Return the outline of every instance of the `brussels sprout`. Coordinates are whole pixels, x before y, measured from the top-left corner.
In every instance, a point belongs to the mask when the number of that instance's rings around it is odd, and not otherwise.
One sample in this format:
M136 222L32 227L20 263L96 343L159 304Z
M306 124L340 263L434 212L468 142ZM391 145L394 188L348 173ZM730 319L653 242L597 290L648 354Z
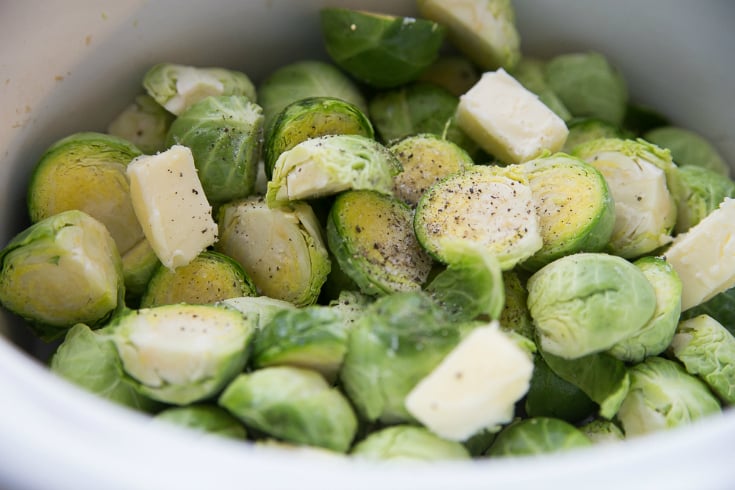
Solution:
M733 335L735 335L735 288L731 288L714 296L710 299L682 313L681 320L687 320L703 314L710 316L717 321Z
M277 115L266 136L264 156L266 173L270 176L276 161L280 154L292 148L297 144L310 138L328 135L341 134L357 134L373 139L374 135L372 124L365 114L354 104L332 97L309 97L292 103L287 106Z
M444 309L447 316L454 321L469 321L481 317L488 319L498 319L504 306L505 290L500 265L493 255L484 253L484 249L465 243L459 242L449 245L445 251L449 262L445 269L437 274L426 287L425 291Z
M425 428L406 425L400 425L381 429L371 433L364 439L356 444L351 451L351 455L357 458L373 460L423 460L427 461L440 460L462 460L469 459L470 455L462 444L454 441L447 441L437 436Z
M495 441L486 454L492 457L535 455L571 450L586 447L592 444L585 434L569 423L558 419L547 417L535 417L516 422L503 429L496 437Z
M132 104L128 105L121 113L112 120L108 126L107 131L111 135L119 137L129 141L146 154L152 154L166 149L166 137L169 127L176 117L166 110L151 97L147 94L137 96Z
M415 212L414 225L418 240L434 258L446 264L450 259L445 251L452 242L469 242L481 247L497 258L503 270L509 270L538 251L543 245L530 187L524 175L503 171L496 171L493 167L477 166L469 170L451 175L433 186L421 197Z
M647 132L658 127L669 125L670 123L667 117L651 107L634 102L629 101L624 118L623 125L624 129L633 133L633 135L641 137Z
M285 309L276 313L258 332L253 343L251 358L255 368L283 365L306 368L319 372L329 381L334 380L341 366L347 347L348 330L339 311L323 306L308 306L300 309Z
M419 11L422 16L436 21L447 26L447 38L461 51L484 70L491 70L499 67L512 68L520 58L520 39L515 23L515 12L510 0L490 0L481 2L470 0L419 0L417 4Z
M310 206L303 202L293 202L290 207L269 208L262 197L253 197L231 202L221 206L218 213L219 240L215 245L215 249L233 258L240 263L257 288L259 294L286 301L298 306L302 306L314 303L331 267L326 247L321 236L321 228Z
M80 323L69 329L63 341L53 355L50 362L50 368L52 372L96 395L121 405L145 412L149 412L157 409L159 404L138 393L131 382L121 373L120 362L115 346L102 334L97 334L87 326Z
M649 144L642 140L624 140L612 138L605 138L591 141L577 146L572 154L591 164L603 174L612 193L615 204L615 225L609 246L612 253L627 258L636 258L655 250L671 241L671 235L676 219L676 204L671 192L675 169L668 151Z
M344 272L351 277L364 293L374 295L387 294L392 292L419 290L428 277L433 262L417 241L413 228L413 214L408 205L390 196L367 190L346 191L337 196L329 215L327 225L327 237L329 248Z
M525 162L519 168L526 175L531 191L544 245L522 264L525 269L536 270L560 257L579 252L598 252L603 250L608 243L615 225L615 205L604 176L592 166L582 161L564 154L557 154Z
M397 140L409 136L427 133L439 135L465 149L472 158L478 154L478 145L469 138L458 126L455 121L455 113L460 99L441 87L427 82L416 82L402 87L377 93L369 102L369 114L378 134L385 143L391 144Z
M687 425L705 416L720 413L721 409L719 401L709 390L705 384L697 378L688 374L678 363L654 356L630 368L631 387L617 415L625 434L628 438L669 428Z
M716 148L707 140L695 132L683 128L672 126L663 126L645 132L642 138L656 145L670 150L675 163L680 166L695 166L704 168L725 176L730 176L730 168Z
M536 332L542 350L567 359L573 359L608 349L618 342L636 333L653 316L656 306L656 295L653 287L641 270L625 259L601 253L581 253L560 258L541 269L528 279L528 307L536 328Z
M501 68L494 72L485 72L477 83L466 93L460 97L455 117L458 126L486 151L505 164L524 162L546 154L560 151L569 133L565 122L530 91Z
M564 359L542 351L543 357L548 366L557 376L579 388L583 392L593 401L599 405L599 416L610 419L616 414L627 394L630 384L629 375L623 362L604 353L591 354L573 359Z
M209 202L220 203L247 196L253 193L260 154L263 118L261 108L245 96L226 96L208 97L192 105L178 116L171 126L167 136L167 145L179 144L191 148L199 178Z
M573 116L580 117L594 117L618 126L622 125L624 119L628 98L626 82L616 68L600 53L591 52L589 53L572 53L559 55L551 59L546 63L545 70L546 80L551 88L561 100Z
M534 368L528 392L525 401L525 410L527 415L531 417L551 417L561 419L571 423L575 423L586 418L596 411L597 406L580 388L556 375L544 360L542 356L536 356L534 360Z
M643 273L652 285L656 296L656 309L652 318L642 326L640 331L616 343L608 352L615 357L624 361L636 363L650 356L662 353L670 343L674 335L681 312L681 301L682 283L672 266L661 257L644 257L633 262Z
M327 96L337 98L353 104L366 114L367 105L364 97L355 83L335 66L326 62L314 60L305 60L282 66L268 76L260 85L258 89L258 103L263 108L266 132L278 114L288 105L299 100L311 97Z
M441 310L428 296L420 292L404 292L381 297L369 306L351 329L348 340L348 348L340 374L342 385L360 414L369 421L380 420L387 423L394 423L414 420L404 406L405 398L418 382L431 371L458 342L459 334L457 328L445 319Z
M170 63L160 63L153 66L145 73L142 83L148 95L167 110L176 115L180 115L192 105L209 96L232 95L241 95L256 103L256 93L254 85L247 75L237 71L214 67L200 67L188 66Z
M335 63L359 81L378 88L394 87L412 81L437 58L444 39L444 28L439 24L430 20L393 16L349 9L332 7L321 9L320 14L322 35L327 53Z
M699 377L726 403L730 404L735 403L735 337L716 320L706 315L701 315L684 321L679 324L669 350L672 356L682 362L688 373Z
M672 186L672 191L677 202L677 218L674 230L679 234L684 233L697 224L709 214L719 207L720 203L727 197L731 198L735 197L735 182L726 176L707 168L691 165L676 168L679 177L676 181L678 185Z
M479 74L477 69L473 63L466 57L459 55L441 55L418 76L417 81L422 81L432 83L441 87L447 90L453 95L457 97L463 94L473 86L479 79Z
M114 343L122 362L122 366L140 393L153 399L176 405L184 405L209 398L215 395L244 368L248 355L248 347L256 320L244 316L237 310L221 306L177 304L128 311L118 316L110 323L107 334Z
M583 432L591 441L594 444L602 444L619 442L625 440L625 436L622 430L614 421L602 419L593 419L593 420L579 427L579 430Z
M475 328L468 333L455 348L446 355L439 365L435 368L414 387L405 399L405 406L412 415L433 432L441 437L451 440L463 441L483 430L492 429L513 419L515 405L527 392L533 368L530 356L507 335L500 330L496 321L484 326Z
M129 184L126 177L126 165L142 153L132 143L117 137L100 133L84 132L70 135L52 144L41 157L34 171L28 188L27 201L31 221L36 222L67 210L76 209L86 213L104 224L112 235L121 256L143 239L143 232L135 214L131 201Z
M365 136L344 134L323 136L306 140L281 154L275 164L272 178L268 185L266 200L272 206L286 203L290 201L308 199L336 194L342 191L350 189L360 190L365 189L373 190L386 194L392 194L394 176L400 172L401 167L396 157L381 144Z
M330 387L320 374L306 369L282 366L261 369L247 374L241 374L230 383L219 398L219 404L250 427L285 441L325 448L339 452L347 452L357 431L357 419L347 399L335 388Z
M204 434L221 436L236 439L245 439L247 434L245 429L241 422L224 409L216 405L202 404L182 407L172 407L164 410L155 415L154 420L157 422L163 422L198 431Z
M512 76L527 89L537 95L540 101L565 121L569 121L572 117L569 111L559 98L549 86L545 78L545 62L538 59L525 57L521 59L511 72Z
M342 322L349 328L361 317L365 310L373 301L371 297L357 291L342 290L336 299L330 301L328 306L339 313L342 318Z
M420 198L430 186L450 175L470 168L473 162L468 153L458 145L435 134L427 133L422 133L397 140L387 148L395 154L402 166L403 171L394 178L394 192L397 197L413 207L417 205Z
M125 288L125 303L130 307L137 307L150 279L161 264L161 262L150 244L147 240L142 240L125 254L122 258L122 266Z
M38 221L14 237L0 252L0 302L6 308L27 320L31 329L43 340L50 341L63 336L70 327L83 322L91 327L102 325L117 311L123 307L124 289L121 260L113 239L105 226L82 211L68 210Z
M238 262L225 255L214 251L205 250L187 265L171 270L161 265L156 271L150 280L140 302L140 307L152 307L178 303L201 304L209 304L229 298L245 296L256 296L256 291L255 287Z
M294 309L297 307L289 302L264 296L242 296L244 297L227 298L218 303L237 309L247 317L256 317L256 329L260 330L279 312L286 309Z
M586 117L584 118L575 118L567 122L569 133L566 141L562 149L563 152L570 153L580 144L603 138L613 138L624 139L628 137L628 133L611 123L595 118Z
M521 279L521 275L517 271L511 270L502 273L502 281L504 288L504 305L499 318L499 322L502 328L506 331L511 331L530 339L534 339L534 329L533 322L527 304L528 293L525 285L525 281Z

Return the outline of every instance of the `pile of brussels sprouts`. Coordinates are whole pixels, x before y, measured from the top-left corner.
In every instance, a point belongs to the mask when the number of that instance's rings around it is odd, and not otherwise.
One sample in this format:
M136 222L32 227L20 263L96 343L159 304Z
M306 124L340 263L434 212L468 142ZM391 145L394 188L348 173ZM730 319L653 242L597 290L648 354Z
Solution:
M0 302L56 349L49 362L52 372L108 400L150 414L153 420L248 441L304 446L370 459L459 459L535 454L612 442L686 424L722 411L735 400L735 260L727 242L735 188L727 165L709 142L630 99L623 76L601 53L577 52L542 60L522 55L509 0L476 1L473 10L452 9L454 1L418 0L418 19L331 8L321 10L322 34L329 61L305 60L281 67L256 85L246 74L231 69L158 64L145 73L141 93L104 131L72 134L49 147L39 160L26 191L30 225L0 251ZM187 264L173 269L161 263L131 203L127 165L147 155L163 154L175 144L189 148L218 229L216 242ZM455 117L462 97L488 72L503 69L567 125L568 135L561 151L545 151L526 161L502 161L469 135Z

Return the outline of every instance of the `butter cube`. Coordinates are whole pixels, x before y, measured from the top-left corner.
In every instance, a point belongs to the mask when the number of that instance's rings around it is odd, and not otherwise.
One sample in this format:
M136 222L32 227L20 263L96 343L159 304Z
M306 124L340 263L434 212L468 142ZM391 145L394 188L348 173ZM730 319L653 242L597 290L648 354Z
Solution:
M212 209L205 195L195 167L191 149L176 144L168 150L154 155L144 155L136 158L128 165L127 170L133 207L147 240L164 266L173 269L187 264L217 240L217 225L212 216Z
M476 84L465 94L461 96L456 115L458 125L463 130L485 150L505 163L521 163L538 157L545 151L553 153L562 149L568 135L568 130L563 120L538 99L536 95L529 91L501 68L494 72L486 72Z

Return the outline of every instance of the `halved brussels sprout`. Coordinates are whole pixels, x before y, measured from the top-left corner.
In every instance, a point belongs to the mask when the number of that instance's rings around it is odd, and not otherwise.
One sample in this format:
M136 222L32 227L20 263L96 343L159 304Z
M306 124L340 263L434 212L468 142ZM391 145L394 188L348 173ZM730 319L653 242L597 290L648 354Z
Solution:
M156 102L175 115L180 115L192 105L209 96L232 95L241 95L256 103L256 93L254 85L247 75L238 71L215 67L198 67L169 63L160 63L153 66L145 73L142 83L147 92Z
M510 337L501 331L496 321L492 323L472 329L453 350L448 353L437 366L414 387L405 399L405 408L419 421L437 435L450 440L463 441L484 430L495 428L512 420L516 403L525 395L528 390L534 364L527 352L516 344Z
M608 352L615 357L627 362L637 363L650 356L662 353L671 342L678 323L681 312L681 300L682 284L680 278L673 268L667 261L660 257L649 256L637 260L633 263L642 271L653 287L656 297L656 309L651 319L642 326L641 330L615 344Z
M316 60L305 60L286 65L279 68L268 76L260 85L258 89L258 103L263 108L266 132L278 114L288 105L299 100L311 97L327 96L337 98L353 104L366 114L367 104L359 88L349 77L332 64Z
M628 137L628 133L624 131L618 126L603 120L589 117L575 118L567 122L569 133L566 141L562 149L563 152L570 153L580 144L603 138L613 138L624 139Z
M340 375L342 386L359 413L369 421L380 420L387 423L394 423L414 420L404 405L405 398L418 382L430 372L457 343L460 335L456 326L446 320L441 309L425 294L420 292L390 294L380 298L370 305L352 327L348 340L348 348Z
M419 0L417 4L420 14L447 26L447 37L455 46L484 70L491 70L499 67L512 68L520 58L520 39L515 24L515 13L510 0L489 0L480 2L471 0Z
M135 214L131 201L129 184L126 175L126 166L142 153L133 144L121 138L100 133L84 132L70 135L52 144L40 158L31 178L27 194L28 212L33 223L61 212L74 209L82 211L104 224L114 239L120 254L123 255L143 239L143 232Z
M597 406L582 390L572 383L555 374L541 356L535 356L533 373L525 400L525 410L527 415L531 417L551 417L561 419L571 423L576 423L595 413Z
M656 306L656 296L652 285L640 269L623 258L602 253L579 253L555 260L531 276L528 281L528 305L542 350L567 359L573 359L609 349L618 342L636 333L653 316Z
M469 170L451 175L430 188L420 199L415 212L414 225L419 242L437 260L446 263L451 259L445 251L452 242L469 242L481 247L488 253L495 255L503 270L509 270L535 253L543 246L531 190L525 177L520 172L501 171L487 166L476 166Z
M463 94L473 86L479 79L478 68L467 58L460 55L440 54L438 58L418 76L417 81L429 82L444 88L457 97Z
M428 133L435 134L455 143L464 149L473 157L478 154L478 145L473 141L458 126L455 121L455 113L460 99L440 86L425 82L416 82L395 89L379 92L369 100L369 114L377 133L386 144L391 144L397 140L409 136Z
M262 109L246 97L236 95L208 97L192 105L179 115L171 126L167 136L167 147L176 144L191 148L198 174L208 200L213 203L220 203L247 196L253 193L256 179L261 146L263 119Z
M660 147L669 149L675 163L680 166L693 166L705 168L724 176L730 176L730 167L715 147L707 140L693 131L674 126L663 126L648 131L642 135L644 139Z
M308 199L336 194L349 189L360 190L374 190L388 195L392 194L394 176L400 172L401 166L395 156L382 145L374 140L364 136L343 134L324 136L305 140L279 156L273 169L273 176L268 185L266 199L269 205L280 205L290 201Z
M239 263L226 255L212 251L206 250L187 265L171 270L161 264L150 280L140 302L141 307L152 307L178 303L201 304L211 304L229 298L256 295L256 288Z
M543 103L563 120L568 122L572 117L569 111L563 103L550 87L546 81L545 72L545 62L539 59L523 57L511 71L512 76L527 89L537 95L539 99Z
M393 16L343 8L332 7L320 9L321 27L325 48L333 61L356 79L371 86L381 88L398 86L413 80L437 58L444 39L444 28L439 24L427 19Z
M468 169L473 165L472 159L467 152L458 145L435 134L429 132L405 137L396 141L389 146L389 150L395 154L402 166L403 171L394 177L394 192L397 197L413 207L417 205L420 198L430 186L436 183L449 175Z
M272 175L273 168L280 154L292 148L301 142L314 137L339 134L357 134L373 139L374 135L372 124L365 114L355 105L346 101L332 97L322 97L305 98L292 103L285 107L276 117L266 134L264 156L266 174Z
M699 377L727 404L735 403L735 337L716 320L707 315L700 315L679 323L669 349L671 355L683 363L688 373Z
M625 440L625 435L622 430L614 421L603 419L594 419L578 428L590 439L593 444L602 444L619 442Z
M609 245L610 252L626 258L637 258L671 242L671 235L677 216L676 204L672 192L676 169L669 152L654 146L640 139L635 141L612 138L603 138L579 145L574 149L573 155L587 162L596 168L603 174L612 193L615 204L615 226Z
M245 439L247 434L243 424L237 419L224 409L216 405L201 404L181 407L173 407L165 409L154 416L154 421L172 424L209 435L214 435L237 439Z
M497 435L493 444L486 454L491 457L502 457L532 455L564 451L591 446L591 442L584 433L574 426L562 420L548 417L534 417L515 422L504 429Z
M124 370L141 393L153 399L176 405L183 405L213 397L244 368L248 357L248 346L255 327L255 320L246 317L237 310L221 306L177 304L137 310L129 310L113 319L106 331L118 351Z
M367 190L345 191L336 197L328 218L327 227L327 240L330 249L343 271L354 280L363 293L374 295L387 294L392 292L419 290L427 279L433 262L417 241L413 228L413 214L409 206L394 197Z
M355 444L350 453L353 457L370 460L423 460L427 461L440 460L462 460L469 459L470 455L465 447L460 443L443 439L422 427L406 425L397 425L372 432L364 439Z
M285 441L324 448L339 452L347 452L357 432L357 419L348 401L337 389L330 386L319 373L301 368L281 366L260 369L247 374L241 374L230 383L219 398L219 404L250 427Z
M373 298L358 291L342 290L336 299L331 300L328 305L332 309L338 312L342 318L342 321L347 328L351 328L354 323L361 317L367 307L373 302Z
M175 116L166 110L148 95L138 95L131 104L124 108L122 112L112 120L108 126L107 131L111 135L119 137L131 142L144 153L153 154L166 148L166 135Z
M111 235L103 224L82 211L70 210L58 213L35 223L14 237L0 252L0 302L6 308L27 320L31 329L43 340L50 341L63 336L70 327L83 322L93 328L104 323L117 311L123 307L124 289L121 259Z
M618 126L622 125L627 105L628 97L626 82L616 68L600 53L591 52L587 53L571 53L559 55L549 60L546 64L545 71L548 84L561 100L573 116L580 117L594 117Z
M309 369L319 372L329 381L334 381L340 368L347 349L348 329L339 311L328 307L314 305L296 309L284 309L276 313L258 332L253 343L251 358L252 365L256 368L284 365Z
M595 353L572 359L566 359L541 351L545 362L548 366L557 376L579 388L593 401L599 405L599 415L610 420L618 411L629 390L630 380L625 364L621 361L605 353Z
M525 269L536 270L560 257L580 252L600 252L607 246L615 225L615 204L605 179L601 173L592 166L582 161L564 154L556 154L527 162L518 167L526 175L531 191L544 245L522 264Z
M677 218L674 230L679 234L684 233L697 224L718 207L725 198L735 198L735 182L726 176L710 169L693 165L688 165L677 168L678 179L676 179L677 185L673 186L672 191L677 202Z
M236 309L246 316L256 318L256 330L260 330L279 312L286 309L294 309L297 307L289 302L265 296L244 296L242 297L229 298L221 301L220 303Z
M631 387L617 415L625 434L628 438L669 428L687 425L705 416L721 413L720 403L701 380L687 373L682 366L673 361L654 356L630 368Z
M327 249L323 241L320 225L310 206L304 202L293 202L290 206L271 208L266 204L263 197L254 196L249 198L228 203L221 206L218 213L219 239L215 245L215 249L233 258L242 265L246 273L252 280L260 294L289 302L297 306L304 306L315 302L331 267Z
M124 406L145 412L151 412L158 408L160 404L138 393L134 386L122 373L120 366L120 360L114 345L105 335L96 333L87 326L80 323L69 329L64 339L52 356L50 363L50 368L52 372L90 392L101 397Z

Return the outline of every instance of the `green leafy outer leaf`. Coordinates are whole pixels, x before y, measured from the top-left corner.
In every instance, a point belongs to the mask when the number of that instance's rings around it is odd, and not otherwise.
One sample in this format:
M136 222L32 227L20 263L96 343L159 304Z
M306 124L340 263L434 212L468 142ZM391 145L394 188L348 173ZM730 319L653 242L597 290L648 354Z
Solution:
M51 371L73 383L103 398L128 407L142 411L149 412L159 407L158 403L138 393L133 384L129 382L122 372L118 355L113 343L103 335L97 334L84 324L77 324L68 331L63 342L58 348L51 359L50 366Z
M248 196L253 192L257 174L257 166L259 162L263 127L263 116L261 108L244 96L210 96L192 105L173 122L167 136L167 146L177 144L186 146L191 149L200 180L209 202L220 203Z
M541 352L544 360L550 369L559 377L576 386L600 406L599 415L608 419L614 417L627 394L630 384L628 372L624 363L606 354L593 354L571 360L552 355L542 350Z
M581 431L572 425L559 419L544 417L534 417L510 424L497 435L493 444L486 454L491 457L531 455L562 451L590 446L591 442Z
M341 8L324 8L320 11L322 32L326 49L335 63L357 79L375 87L383 88L401 85L415 79L438 57L438 53L443 41L444 31L443 27L437 23L426 19L395 17Z
M337 389L332 387L316 372L299 368L281 366L260 369L248 374L242 374L230 383L219 398L219 404L244 422L248 426L285 441L326 448L339 452L347 451L357 431L357 419L348 401Z
M705 314L680 322L669 349L670 354L684 364L687 372L700 378L726 403L730 404L735 403L735 337L714 319Z

